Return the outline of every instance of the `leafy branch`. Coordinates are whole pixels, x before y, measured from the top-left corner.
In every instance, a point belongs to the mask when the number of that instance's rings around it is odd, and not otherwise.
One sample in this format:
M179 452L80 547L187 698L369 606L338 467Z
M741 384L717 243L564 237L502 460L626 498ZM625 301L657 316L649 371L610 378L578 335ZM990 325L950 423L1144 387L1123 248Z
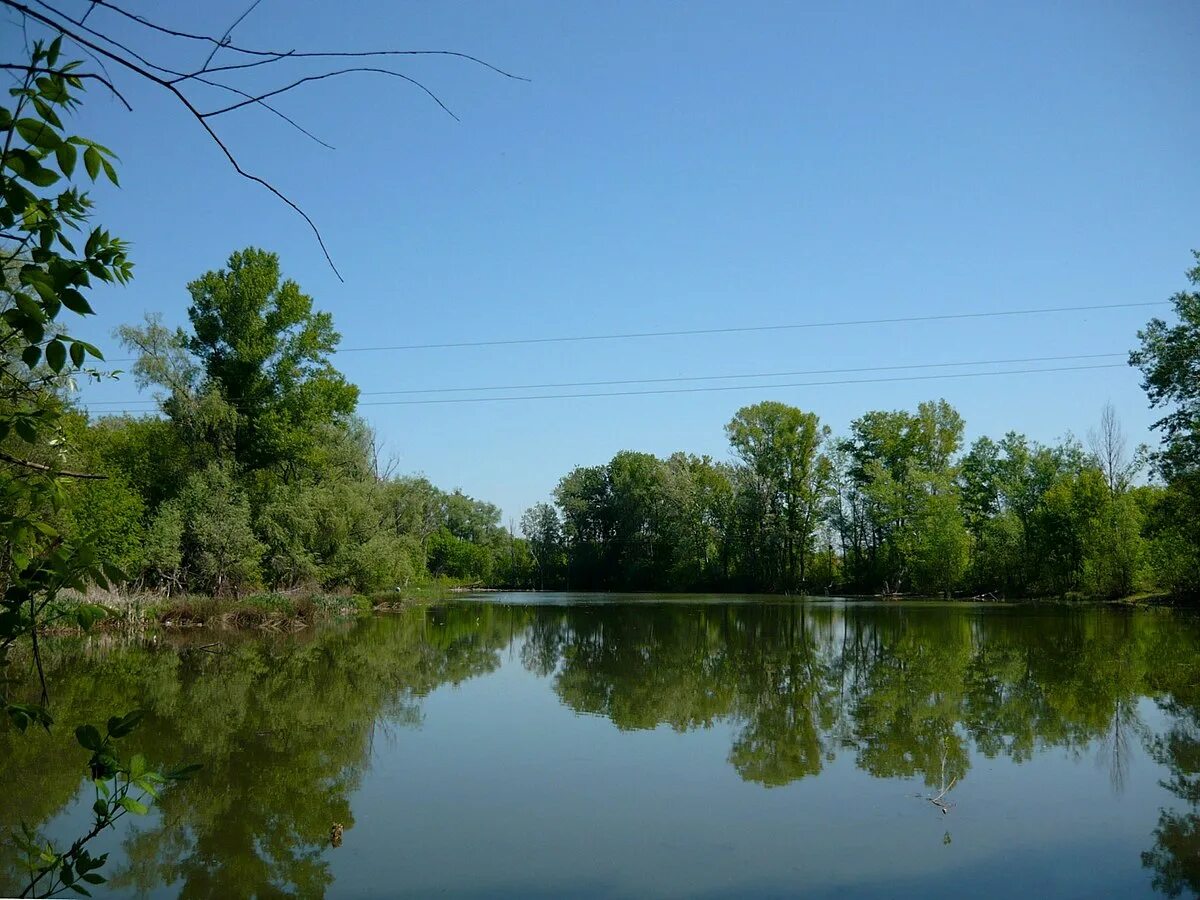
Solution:
M86 765L94 788L93 812L95 817L91 828L64 851L56 851L51 843L23 825L20 833L14 834L14 841L24 854L24 865L29 879L22 892L21 897L47 897L67 891L84 896L92 896L87 888L105 883L106 879L97 872L107 861L107 853L94 858L86 848L89 843L128 814L145 815L149 810L149 801L157 800L165 785L190 778L201 766L191 765L164 773L149 769L143 756L137 753L125 761L120 757L115 742L131 733L142 720L144 713L135 709L122 717L109 717L103 737L96 725L80 725L75 732L77 743L92 754Z

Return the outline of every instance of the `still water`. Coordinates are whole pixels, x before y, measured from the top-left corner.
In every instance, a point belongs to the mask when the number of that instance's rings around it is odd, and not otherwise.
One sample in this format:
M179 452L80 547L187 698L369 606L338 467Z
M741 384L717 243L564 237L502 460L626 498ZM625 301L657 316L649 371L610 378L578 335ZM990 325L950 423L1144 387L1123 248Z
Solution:
M148 719L126 744L158 766L201 760L201 776L165 795L157 811L96 842L111 853L105 896L190 897L677 897L1189 897L1200 891L1200 620L1182 612L1091 607L871 603L690 597L494 594L285 636L204 633L130 644L103 637L57 643L50 649L52 704L63 736L91 710L92 721L142 706ZM82 749L0 729L0 828L25 820L66 841L85 829L92 793L81 785ZM13 891L18 876L8 850L0 851L0 895ZM342 846L330 846L331 824L345 827Z

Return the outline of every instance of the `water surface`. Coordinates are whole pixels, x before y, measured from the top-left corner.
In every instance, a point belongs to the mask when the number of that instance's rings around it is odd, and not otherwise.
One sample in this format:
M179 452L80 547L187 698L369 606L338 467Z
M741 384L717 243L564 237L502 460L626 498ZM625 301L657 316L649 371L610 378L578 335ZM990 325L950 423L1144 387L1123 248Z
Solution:
M142 705L148 720L127 742L155 765L202 761L202 775L165 796L158 812L104 838L112 881L102 896L831 897L1191 896L1200 890L1200 622L1183 612L1096 607L862 603L754 598L496 594L283 636L201 634L129 644L104 637L56 643L50 650L53 707L63 736L90 711L93 722ZM34 822L66 841L85 828L92 797L80 774L87 753L56 739L0 733L0 827ZM0 851L0 894L12 893L18 877L8 851ZM344 825L343 846L328 843L333 822Z

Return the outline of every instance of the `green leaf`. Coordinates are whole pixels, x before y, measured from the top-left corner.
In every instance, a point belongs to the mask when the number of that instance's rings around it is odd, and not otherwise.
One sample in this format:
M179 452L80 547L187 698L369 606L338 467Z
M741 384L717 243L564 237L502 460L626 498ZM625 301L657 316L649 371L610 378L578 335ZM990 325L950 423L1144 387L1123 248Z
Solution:
M72 364L77 368L83 367L85 358L85 352L83 347L77 342L73 342L69 347Z
M95 726L88 724L77 726L75 731L76 737L80 745L89 750L96 752L100 750L103 745L103 741L98 730Z
M44 150L51 151L55 150L62 142L51 126L47 123L37 119L29 118L19 119L15 124L16 129L20 136L30 144Z
M27 341L31 343L38 343L44 339L45 335L45 329L41 322L37 320L29 319L21 324L21 330Z
M49 104L40 98L34 97L33 102L34 106L39 116L47 123L57 129L63 128L61 120ZM39 79L39 86L45 81L49 79Z
M144 711L138 709L130 712L120 719L114 717L109 720L108 729L110 735L117 738L123 737L132 732L140 722L144 715Z
M71 178L77 159L77 152L75 146L64 141L55 151L58 164L64 175Z
M90 630L95 623L108 617L109 613L108 609L98 604L80 604L74 611L76 621L80 628L85 631Z
M107 818L109 811L109 807L106 801L102 798L97 798L93 805L93 810L99 819Z
M72 288L65 288L61 293L61 302L71 311L81 315L89 315L94 314L93 309L84 297L76 290Z
M103 361L104 358L102 352L92 344L76 339L75 344L82 346L87 353L97 359Z
M173 781L186 780L202 769L202 764L189 764L164 774L166 778Z
M29 724L36 720L36 714L32 708L24 705L16 704L12 704L7 707L7 712L16 727L24 734Z
M25 315L38 320L44 318L44 312L40 305L29 295L23 292L15 291L12 296L17 308Z
M141 815L148 813L149 807L141 802L128 797L122 797L116 802L122 807L132 814Z
M27 418L23 418L15 421L14 426L19 437L27 443L34 444L37 440L37 430L33 423Z
M140 779L146 770L146 762L143 754L136 754L129 760L129 777L135 780Z
M52 67L56 65L60 54L63 36L59 34L51 43L46 52L46 57L48 65Z
M102 159L102 166L108 178L114 185L119 186L119 180L115 169L108 159Z
M45 352L46 361L49 367L56 373L60 373L65 365L66 357L66 348L61 341L55 339L46 345Z
M59 175L48 168L40 167L25 174L26 179L39 187L48 187L56 183L59 179Z
M28 368L32 369L39 363L41 356L41 348L36 345L29 345L22 352L22 360Z
M93 146L88 146L84 152L84 162L85 168L90 178L95 181L98 176L102 160L100 153Z
M89 873L82 875L82 879L90 884L97 885L105 883L106 879L102 876L98 874L89 872Z

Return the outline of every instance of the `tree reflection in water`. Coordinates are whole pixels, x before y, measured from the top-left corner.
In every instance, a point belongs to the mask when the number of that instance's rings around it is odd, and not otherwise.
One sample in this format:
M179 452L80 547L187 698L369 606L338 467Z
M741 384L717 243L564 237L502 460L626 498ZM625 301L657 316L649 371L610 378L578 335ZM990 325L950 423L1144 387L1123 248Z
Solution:
M851 754L857 767L879 778L918 777L940 804L952 803L952 789L969 779L973 756L1024 761L1051 747L1099 757L1119 791L1132 748L1144 747L1169 773L1164 783L1179 803L1160 811L1152 847L1141 855L1157 889L1171 895L1200 891L1200 632L1194 619L1165 612L1083 608L856 605L786 603L634 603L563 606L455 605L420 609L298 636L226 639L219 653L180 652L206 639L112 646L63 641L50 651L59 729L72 729L82 714L144 706L149 712L139 748L153 766L196 758L206 765L198 780L163 797L160 816L124 840L126 862L112 886L141 894L165 883L186 896L322 896L332 881L327 857L332 823L340 823L353 841L352 795L361 782L378 729L418 725L423 698L436 689L494 672L508 647L574 711L607 717L617 729L708 729L720 723L733 729L728 761L743 779L772 788L817 775L840 754ZM0 753L10 763L0 775L0 827L46 822L64 810L79 789L78 762L60 743L2 731ZM1137 716L1144 696L1164 710L1170 727L1158 734ZM16 881L11 859L0 854L0 890ZM45 772L38 781L15 780L13 772ZM52 765L29 767L32 756L50 757Z

